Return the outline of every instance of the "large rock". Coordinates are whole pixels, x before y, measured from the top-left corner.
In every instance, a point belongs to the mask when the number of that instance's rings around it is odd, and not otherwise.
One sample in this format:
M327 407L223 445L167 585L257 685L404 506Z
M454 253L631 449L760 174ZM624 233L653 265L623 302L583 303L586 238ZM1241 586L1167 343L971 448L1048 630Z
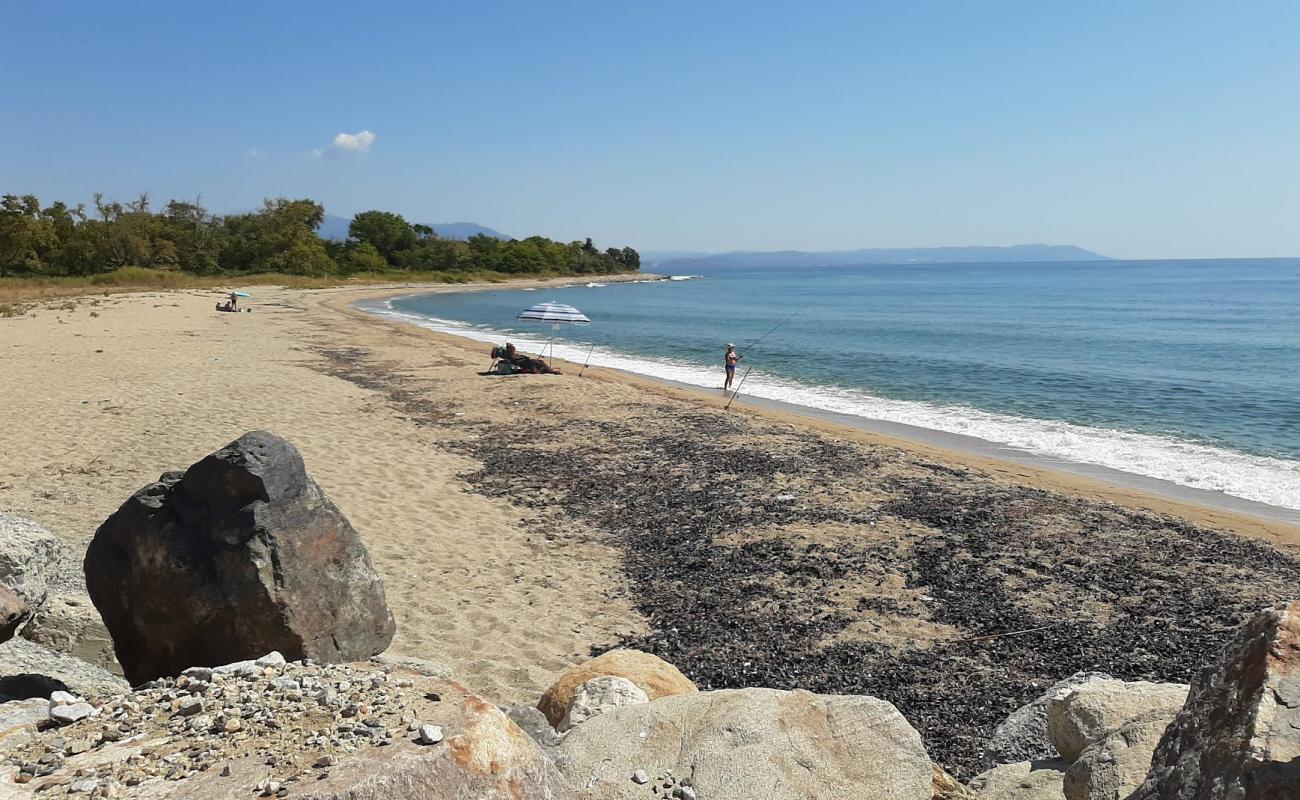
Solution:
M1291 800L1300 797L1300 601L1294 601L1260 612L1236 634L1217 661L1203 670L1193 682L1187 702L1171 724L1157 747L1146 782L1131 796L1134 800Z
M33 521L10 514L0 513L0 583L12 586L29 607L31 615L17 635L59 652L70 654L110 670L118 670L110 636L86 593L81 556L77 556L51 533Z
M1122 800L1141 785L1150 767L1153 753L1172 717L1158 716L1128 722L1088 745L1066 772L1063 785L1066 800Z
M39 697L48 698L51 692L58 690L69 690L83 696L107 696L125 691L130 687L121 677L96 666L18 637L0 645L0 701Z
M31 616L31 610L23 599L6 586L0 585L0 643L12 639L19 627Z
M613 675L627 679L641 689L651 700L672 695L697 692L698 688L674 666L652 654L630 649L615 649L571 668L562 674L541 697L538 706L554 727L561 724L579 686L594 678Z
M192 665L211 666L278 650L291 660L307 657L326 662L361 661L386 649L396 629L379 578L357 533L305 470L300 454L289 442L261 431L247 434L181 473L169 472L131 497L98 528L85 557L86 586L114 641L117 656L128 679L134 683L177 673Z
M628 679L617 676L608 675L591 679L579 686L559 727L559 731L565 731L598 715L622 706L650 702L647 694L639 687Z
M51 593L43 606L37 609L20 633L23 638L57 651L68 654L110 671L120 671L114 652L112 640L101 618L86 594L73 595L60 593Z
M35 609L44 603L59 566L68 559L65 546L47 530L35 522L13 514L0 512L0 583L12 589L30 608Z
M1142 681L1130 682L1113 680L1094 680L1073 688L1063 690L1052 697L1048 707L1048 732L1052 743L1061 757L1070 762L1075 761L1087 746L1128 723L1136 721L1162 721L1167 724L1183 705L1189 688L1183 684L1159 684Z
M981 800L1064 800L1063 782L1067 763L1059 760L1039 760L1000 765L975 777L970 782L970 788L976 792Z
M571 730L557 749L565 756L559 767L585 800L641 799L651 796L650 787L660 787L664 796L686 786L700 798L763 798L767 800L817 800L833 798L868 798L872 800L931 800L934 792L934 771L918 734L891 704L873 697L816 695L807 692L752 688L677 695L604 713Z
M1014 711L996 728L985 746L983 756L986 767L999 765L1055 759L1058 755L1048 736L1048 706L1052 697L1062 692L1095 680L1109 680L1113 677L1105 673L1089 672L1078 672L1054 684L1036 699Z

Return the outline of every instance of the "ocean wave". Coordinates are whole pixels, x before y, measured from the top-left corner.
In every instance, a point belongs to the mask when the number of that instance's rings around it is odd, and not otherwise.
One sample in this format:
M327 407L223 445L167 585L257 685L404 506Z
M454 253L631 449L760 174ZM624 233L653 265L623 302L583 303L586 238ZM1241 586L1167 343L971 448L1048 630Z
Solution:
M702 278L702 275L673 275L667 276L669 281L682 281Z
M1300 509L1300 462L1247 454L1164 436L992 413L973 408L889 399L856 390L804 384L752 370L744 383L744 394L816 409L976 438L1044 457L1101 466L1199 489L1214 491L1283 508ZM705 388L720 388L720 370L695 363L612 352L597 347L589 357L592 366L608 367ZM433 330L497 344L507 337L523 350L538 352L547 342L536 335L472 327L460 322L407 313L393 308L390 300L384 307L366 307L376 313ZM555 342L554 356L579 363L587 359L589 346Z

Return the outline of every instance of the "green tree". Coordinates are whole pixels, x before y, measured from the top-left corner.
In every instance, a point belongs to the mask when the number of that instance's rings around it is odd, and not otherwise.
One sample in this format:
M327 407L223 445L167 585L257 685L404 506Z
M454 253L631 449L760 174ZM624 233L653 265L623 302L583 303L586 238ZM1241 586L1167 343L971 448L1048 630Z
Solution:
M0 277L14 273L32 273L44 271L48 266L48 256L57 248L58 240L54 224L48 219L43 217L38 199L32 195L21 196L6 194L0 200Z
M349 225L349 238L360 243L372 245L390 264L398 264L401 252L415 248L419 241L417 231L401 216L394 213L375 210L358 213Z
M367 242L349 242L342 255L338 260L342 270L349 273L368 272L383 272L389 268L389 263L374 245Z
M262 211L225 218L225 225L228 242L221 252L220 266L226 270L240 272L279 272L287 274L320 275L336 271L337 265L327 252L323 241L316 233L324 217L324 209L321 204L305 199L276 198L265 200Z

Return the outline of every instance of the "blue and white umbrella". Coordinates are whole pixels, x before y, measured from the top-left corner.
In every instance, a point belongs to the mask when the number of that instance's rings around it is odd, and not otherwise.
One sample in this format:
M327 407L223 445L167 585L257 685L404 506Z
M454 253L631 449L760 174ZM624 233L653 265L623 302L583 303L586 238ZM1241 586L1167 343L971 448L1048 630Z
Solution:
M530 307L517 315L517 319L551 324L553 331L558 329L561 324L587 325L591 323L590 319L576 308L572 306L556 302L545 302ZM553 335L548 341L547 345L553 357Z
M558 324L564 323L573 324L590 324L591 320L576 308L572 306L555 302L545 302L530 307L517 315L517 319Z

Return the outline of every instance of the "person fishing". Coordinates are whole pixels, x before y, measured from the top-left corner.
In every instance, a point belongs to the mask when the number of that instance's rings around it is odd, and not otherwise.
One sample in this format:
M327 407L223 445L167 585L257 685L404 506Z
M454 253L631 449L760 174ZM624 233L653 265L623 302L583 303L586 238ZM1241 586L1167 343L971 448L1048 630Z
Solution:
M744 357L736 352L734 344L728 342L724 356L726 378L725 376L724 390L729 390L734 380L737 363Z

